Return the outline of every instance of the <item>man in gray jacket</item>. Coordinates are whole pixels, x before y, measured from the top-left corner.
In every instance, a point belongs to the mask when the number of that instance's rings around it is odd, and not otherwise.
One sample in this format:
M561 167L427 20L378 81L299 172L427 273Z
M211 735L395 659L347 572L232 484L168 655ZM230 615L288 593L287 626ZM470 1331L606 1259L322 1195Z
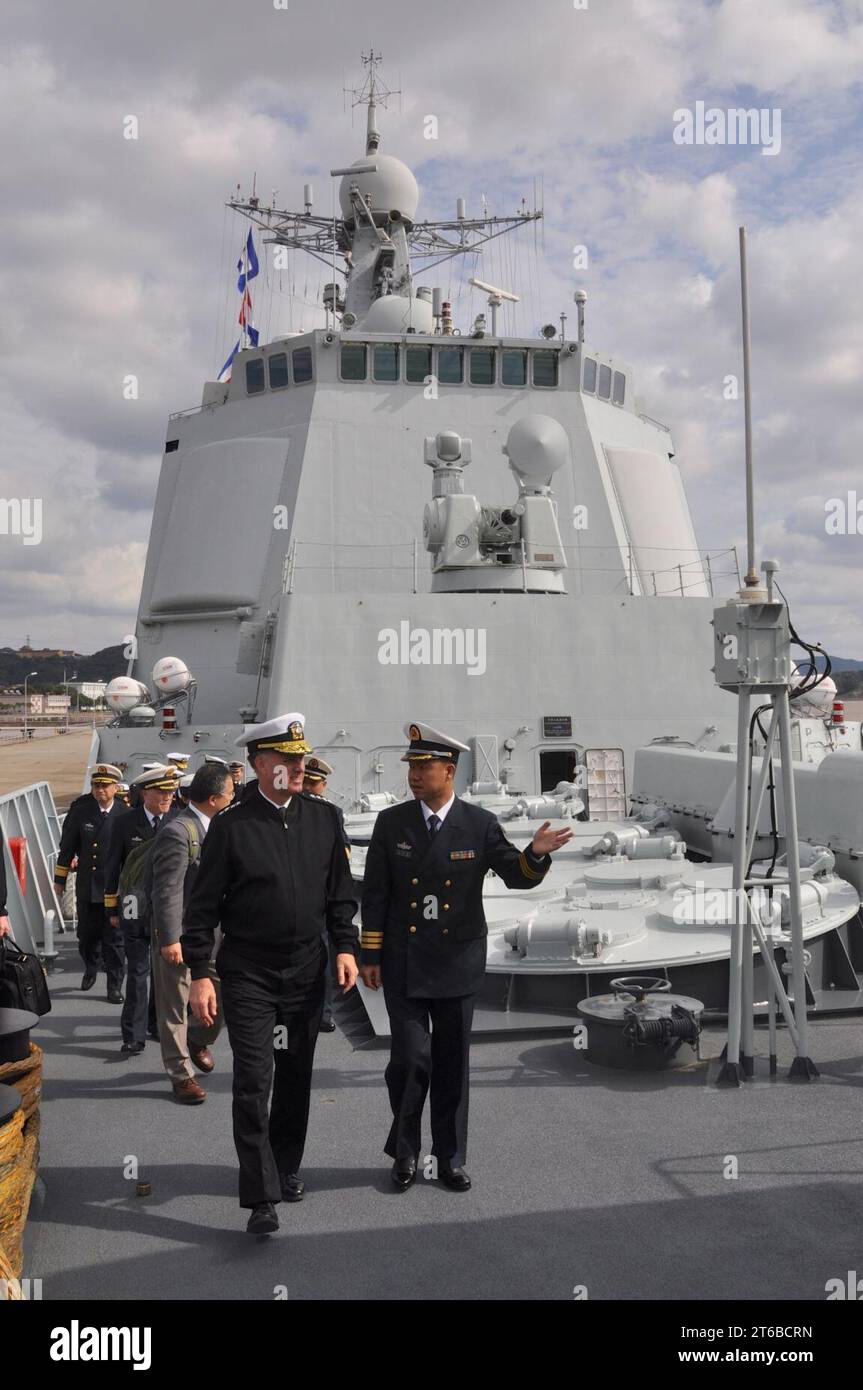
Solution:
M234 785L226 765L207 762L198 768L189 787L189 804L165 821L154 842L152 851L151 944L157 1015L163 1061L177 1101L183 1104L201 1104L207 1094L194 1077L193 1065L207 1074L215 1065L209 1047L221 1031L222 1009L209 1027L187 1014L191 979L189 967L184 964L180 942L185 907L197 873L201 844L212 818L232 802ZM215 968L211 961L210 974L218 991Z

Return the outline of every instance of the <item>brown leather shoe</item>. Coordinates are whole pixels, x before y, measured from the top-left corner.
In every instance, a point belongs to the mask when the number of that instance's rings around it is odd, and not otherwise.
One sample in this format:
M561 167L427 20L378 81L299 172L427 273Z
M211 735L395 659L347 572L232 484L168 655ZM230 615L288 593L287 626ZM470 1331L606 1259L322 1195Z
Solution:
M209 1073L213 1071L215 1064L211 1051L207 1046L198 1050L190 1050L190 1059L197 1069L204 1073Z
M180 1103L189 1105L202 1103L206 1098L206 1093L200 1085L192 1078L186 1078L181 1081L173 1081L172 1086L175 1100Z

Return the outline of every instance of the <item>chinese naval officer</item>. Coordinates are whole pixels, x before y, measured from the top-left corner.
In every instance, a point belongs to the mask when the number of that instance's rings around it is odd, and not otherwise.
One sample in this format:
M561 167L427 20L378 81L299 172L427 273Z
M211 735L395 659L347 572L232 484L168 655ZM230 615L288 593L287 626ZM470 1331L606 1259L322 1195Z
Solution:
M239 1161L239 1202L251 1211L246 1230L263 1236L279 1228L274 1204L301 1200L305 1186L298 1175L306 1139L314 1052L323 1008L326 956L321 934L327 930L335 957L338 982L346 994L357 981L357 932L353 922L357 903L337 807L303 791L304 756L312 751L304 736L304 715L293 712L251 728L236 742L246 747L257 778L254 788L213 819L203 843L198 874L186 910L181 945L191 975L190 1004L195 1016L208 1025L215 1021L217 1000L208 969L217 925L225 934L215 962L233 1057L233 1133Z
M87 991L95 984L100 960L106 972L108 993L112 1002L117 1002L121 994L124 966L123 939L118 925L110 925L104 906L104 877L109 839L114 822L128 809L117 794L122 774L120 768L112 764L98 763L91 772L91 792L74 799L64 820L54 875L54 885L60 893L64 890L73 860L77 857L76 896L79 951L85 967L80 989Z
M522 852L508 840L494 814L454 796L454 779L459 756L468 746L421 723L404 726L410 742L402 760L409 763L408 782L414 798L379 813L368 850L363 886L361 978L368 988L383 988L391 1029L391 1054L385 1077L394 1118L384 1150L394 1161L391 1180L402 1191L414 1182L421 1145L421 1119L426 1096L430 1089L432 1147L438 1178L453 1191L467 1191L472 1183L462 1167L466 1156L469 1077L469 1043L474 1001L485 973L487 929L482 904L483 879L492 869L510 889L532 888L542 881L550 865L550 855L572 838L571 830L553 830L547 821L539 827L530 846Z

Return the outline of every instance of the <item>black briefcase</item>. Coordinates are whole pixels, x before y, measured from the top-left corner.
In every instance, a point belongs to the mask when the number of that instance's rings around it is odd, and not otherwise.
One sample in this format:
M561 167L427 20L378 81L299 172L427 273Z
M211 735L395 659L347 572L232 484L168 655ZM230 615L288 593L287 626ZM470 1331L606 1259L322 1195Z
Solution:
M44 970L38 958L34 955L22 952L8 934L0 938L0 1006L26 1010L41 1016L49 1012L52 1006Z

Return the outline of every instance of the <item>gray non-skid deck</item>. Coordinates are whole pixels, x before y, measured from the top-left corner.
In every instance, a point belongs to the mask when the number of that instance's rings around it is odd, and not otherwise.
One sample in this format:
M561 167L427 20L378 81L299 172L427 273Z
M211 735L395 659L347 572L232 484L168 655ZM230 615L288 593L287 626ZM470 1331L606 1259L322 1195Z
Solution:
M155 1042L137 1060L120 1057L117 1008L105 1002L103 974L92 993L82 995L75 943L63 937L58 968L51 980L54 1010L34 1035L46 1052L40 1176L29 1221L25 1275L41 1279L43 1300L100 1299L296 1299L572 1299L575 1286L585 1286L589 1299L824 1299L826 1281L863 1268L863 1024L854 1020L815 1023L810 1034L823 1079L809 1086L760 1079L733 1093L712 1086L723 1035L715 1029L704 1036L705 1062L684 1073L634 1077L592 1069L567 1039L515 1039L474 1045L469 1169L475 1188L459 1196L421 1179L406 1195L391 1192L382 1144L388 1122L382 1050L352 1051L341 1032L320 1038L304 1174L308 1189L304 1203L279 1208L283 1228L273 1238L249 1238L236 1199L236 1167L230 1127L230 1049L222 1036L205 1106L186 1108L173 1104ZM153 1193L138 1198L123 1169L132 1155ZM729 1154L740 1164L737 1180L722 1176Z

